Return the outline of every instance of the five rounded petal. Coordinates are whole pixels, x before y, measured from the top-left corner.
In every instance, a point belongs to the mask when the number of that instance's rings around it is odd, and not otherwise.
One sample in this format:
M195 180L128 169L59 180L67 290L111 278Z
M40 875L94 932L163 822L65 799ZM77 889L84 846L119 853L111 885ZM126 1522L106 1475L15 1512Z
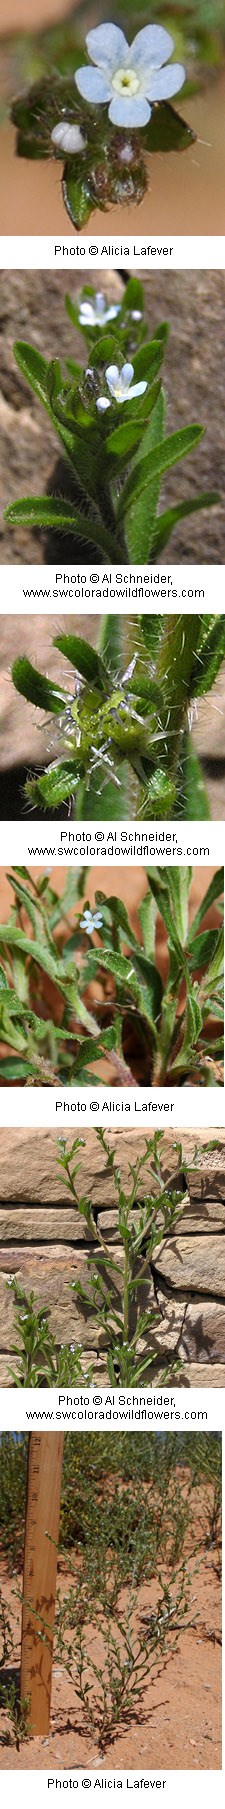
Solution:
M86 39L87 49L92 61L92 68L84 65L75 72L75 81L82 98L92 105L109 104L109 119L116 128L125 128L132 131L146 126L151 118L151 102L159 102L171 98L184 85L185 71L181 64L167 64L174 47L173 39L164 27L155 25L143 27L136 35L132 45L128 45L123 32L119 27L109 23L89 32Z

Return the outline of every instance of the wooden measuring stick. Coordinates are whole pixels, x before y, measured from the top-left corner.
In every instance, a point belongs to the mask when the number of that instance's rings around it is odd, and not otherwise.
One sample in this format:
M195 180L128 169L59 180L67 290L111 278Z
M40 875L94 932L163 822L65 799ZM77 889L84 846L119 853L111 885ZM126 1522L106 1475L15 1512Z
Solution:
M48 1734L50 1719L53 1644L56 1590L57 1552L59 1528L62 1468L64 1435L53 1432L34 1432L29 1435L23 1588L21 1663L20 1693L22 1698L29 1697L29 1721L32 1734Z

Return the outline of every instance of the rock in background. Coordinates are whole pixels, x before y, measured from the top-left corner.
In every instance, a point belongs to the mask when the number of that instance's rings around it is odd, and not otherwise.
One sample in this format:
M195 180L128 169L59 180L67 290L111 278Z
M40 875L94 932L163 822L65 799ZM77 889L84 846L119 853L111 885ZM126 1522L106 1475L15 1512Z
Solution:
M92 1361L94 1384L104 1386L108 1380L106 1365L106 1339L103 1332L97 1333L93 1312L85 1319L70 1293L71 1279L87 1280L87 1248L96 1249L92 1237L83 1224L63 1187L57 1159L57 1134L50 1130L0 1130L0 1301L1 1317L0 1386L9 1386L9 1372L15 1340L12 1292L6 1289L6 1280L12 1272L27 1291L34 1288L39 1304L50 1307L52 1328L57 1342L80 1342L83 1348L84 1373ZM212 1140L212 1151L203 1152L207 1134L182 1131L178 1134L189 1166L181 1217L173 1232L158 1249L144 1292L144 1305L152 1305L155 1288L161 1317L155 1336L155 1366L146 1373L145 1382L155 1383L160 1367L180 1356L183 1368L175 1379L175 1386L222 1387L225 1380L225 1268L224 1245L225 1215L225 1143L223 1130L217 1133L218 1149L213 1148L215 1132L208 1132L207 1142ZM119 1255L118 1219L111 1173L105 1174L104 1156L94 1131L86 1132L80 1158L79 1192L89 1192L104 1235L117 1259ZM122 1184L126 1188L128 1177L128 1162L140 1153L143 1131L128 1130L108 1132L110 1142L115 1146ZM166 1177L176 1165L173 1134L164 1134L163 1166ZM197 1171L191 1170L196 1142L199 1152ZM146 1191L146 1172L140 1187ZM68 1145L72 1144L74 1132L68 1134ZM64 1121L58 1129L66 1132Z

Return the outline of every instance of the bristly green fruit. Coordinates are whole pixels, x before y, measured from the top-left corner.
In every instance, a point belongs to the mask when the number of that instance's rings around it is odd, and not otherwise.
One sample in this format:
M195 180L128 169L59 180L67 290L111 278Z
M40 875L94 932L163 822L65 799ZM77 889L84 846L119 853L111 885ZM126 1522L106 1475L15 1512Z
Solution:
M54 757L44 773L28 779L25 796L37 807L53 811L69 800L76 818L122 819L136 813L153 820L203 818L208 815L208 804L200 763L193 747L191 734L192 702L212 688L225 656L225 618L193 614L131 618L129 626L118 617L102 618L97 650L75 632L57 634L54 642L64 661L71 665L71 684L63 685L45 678L25 656L16 658L11 672L17 690L28 700L59 721L58 747L55 726L52 733Z

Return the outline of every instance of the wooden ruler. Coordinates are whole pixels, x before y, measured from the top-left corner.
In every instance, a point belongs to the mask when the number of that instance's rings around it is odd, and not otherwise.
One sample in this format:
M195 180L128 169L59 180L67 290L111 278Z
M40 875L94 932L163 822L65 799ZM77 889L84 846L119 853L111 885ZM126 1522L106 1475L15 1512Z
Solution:
M21 1677L20 1686L21 1698L30 1697L29 1719L32 1734L45 1734L49 1732L51 1697L52 1662L55 1609L57 1562L64 1435L53 1432L34 1432L29 1436L23 1588L21 1663Z

